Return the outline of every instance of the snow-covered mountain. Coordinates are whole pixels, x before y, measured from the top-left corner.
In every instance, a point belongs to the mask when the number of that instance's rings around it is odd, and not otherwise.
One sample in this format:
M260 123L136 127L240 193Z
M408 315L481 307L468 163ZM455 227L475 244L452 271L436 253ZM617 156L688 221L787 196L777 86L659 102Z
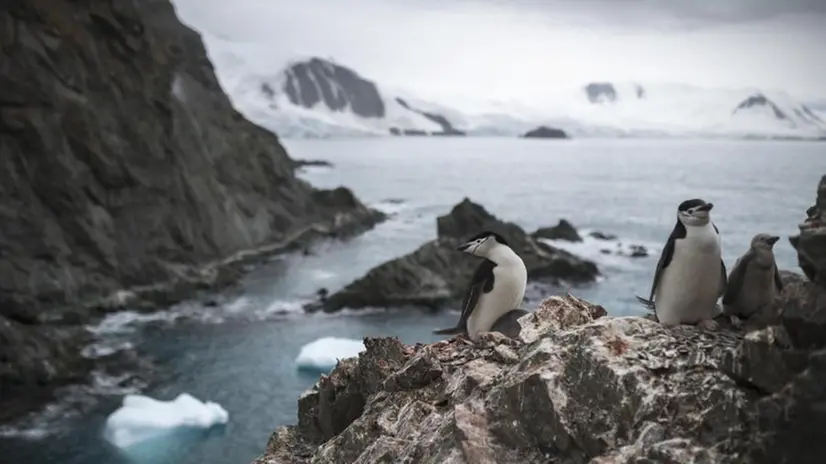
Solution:
M519 135L540 125L558 127L575 136L683 136L773 138L816 138L826 136L826 115L810 108L781 92L768 92L755 89L707 89L678 84L656 84L597 82L585 83L581 88L526 102L515 101L488 101L482 96L466 97L450 96L441 98L436 103L407 92L384 88L344 66L319 57L290 63L275 75L246 75L228 91L238 109L252 120L286 138L375 135Z

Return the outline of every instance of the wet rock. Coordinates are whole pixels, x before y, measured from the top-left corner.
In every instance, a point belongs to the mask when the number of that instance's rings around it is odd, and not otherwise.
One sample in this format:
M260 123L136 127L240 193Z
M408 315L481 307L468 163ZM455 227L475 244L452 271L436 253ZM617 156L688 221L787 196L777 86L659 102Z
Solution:
M556 226L539 228L539 229L530 235L536 238L541 238L553 240L564 240L574 242L581 242L582 238L575 227L568 221L564 219L560 219L559 223Z
M525 262L530 278L556 283L562 280L573 283L592 282L599 273L594 263L536 240L515 224L501 221L489 213L480 205L465 198L447 214L437 219L437 239L425 244L411 254L390 261L370 270L366 275L333 294L324 303L308 306L309 311L321 309L330 312L346 308L417 306L436 308L461 300L471 275L479 262L479 258L456 251L455 247L463 240L483 230L492 230L502 235Z
M648 257L648 249L641 245L630 245L630 252L629 256L633 258L644 257Z
M526 138L534 138L557 139L565 139L570 138L568 134L563 130L546 126L540 126L527 132L521 137Z
M63 345L59 324L82 324L104 312L129 308L146 309L175 303L206 289L221 288L236 280L244 263L264 255L284 251L303 241L361 231L381 219L381 214L364 206L347 190L318 191L294 175L295 166L275 135L245 120L221 89L199 34L180 22L169 0L77 2L13 2L0 10L3 73L0 77L0 232L0 319L4 388L62 381L76 377L71 347Z
M616 235L604 233L600 231L594 231L589 233L589 236L596 239L601 240L607 241L616 240L617 236Z

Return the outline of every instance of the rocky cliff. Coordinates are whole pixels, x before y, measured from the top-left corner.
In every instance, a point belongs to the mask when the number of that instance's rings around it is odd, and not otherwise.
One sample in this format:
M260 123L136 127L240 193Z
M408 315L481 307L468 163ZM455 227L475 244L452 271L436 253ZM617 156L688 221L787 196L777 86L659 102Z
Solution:
M125 286L145 290L144 294L164 295L174 287L201 287L221 283L224 268L252 254L277 250L312 233L335 233L370 225L379 215L363 206L348 190L318 191L294 176L294 165L274 135L248 122L234 109L219 86L199 35L179 21L169 0L72 2L67 0L6 1L0 13L0 224L0 396L15 388L23 389L77 379L81 372L71 367L82 363L73 344L66 341L67 324L87 321L89 307L103 308L134 300L142 292L118 293L116 298L102 298Z
M354 463L399 462L491 464L508 462L531 463L821 463L826 447L822 435L826 425L826 325L826 244L823 239L826 234L826 175L814 206L794 243L809 278L784 272L784 288L776 303L781 310L776 318L745 332L727 325L714 332L687 326L668 328L641 317L606 317L604 309L570 296L548 298L534 313L521 317L522 330L518 341L491 334L476 344L457 338L429 345L405 346L393 338L365 339L366 350L356 358L345 359L298 399L298 425L277 428L256 464L293 463Z

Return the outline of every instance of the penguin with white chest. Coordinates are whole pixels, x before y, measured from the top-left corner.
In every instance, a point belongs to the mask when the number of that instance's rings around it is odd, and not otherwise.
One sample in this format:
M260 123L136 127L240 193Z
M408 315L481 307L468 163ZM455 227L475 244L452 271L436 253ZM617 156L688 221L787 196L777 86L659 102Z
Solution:
M479 234L457 247L458 250L483 258L473 276L462 305L462 311L459 321L455 327L433 331L437 334L455 334L466 333L473 342L478 341L482 333L489 332L495 327L497 331L512 337L519 332L517 318L505 316L511 313L521 315L526 311L518 309L523 299L527 283L527 271L523 261L502 236L493 232L487 231Z
M700 199L691 199L683 202L678 206L677 221L665 245L656 268L649 300L637 297L643 304L654 310L658 321L664 325L695 324L704 329L713 330L717 328L717 324L713 320L717 312L717 300L725 291L727 280L727 272L721 256L721 242L718 229L711 220L710 214L713 204Z

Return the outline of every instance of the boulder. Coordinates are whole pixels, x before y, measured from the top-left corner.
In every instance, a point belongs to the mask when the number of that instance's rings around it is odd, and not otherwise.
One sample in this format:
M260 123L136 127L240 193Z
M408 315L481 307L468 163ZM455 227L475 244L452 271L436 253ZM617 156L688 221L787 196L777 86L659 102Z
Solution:
M540 126L527 132L521 137L526 138L539 138L562 139L566 139L570 137L566 132L561 129L548 127L549 126Z
M583 240L575 227L570 222L565 219L560 219L559 223L555 226L551 227L544 227L540 228L530 235L536 238L541 238L553 240L564 240L574 242L580 242Z
M710 332L687 326L668 328L643 317L606 317L604 309L568 295L546 299L534 312L519 319L523 327L518 341L491 333L474 346L456 338L428 345L407 346L392 338L365 338L366 352L345 360L300 397L297 426L281 426L270 438L265 452L254 464L297 463L449 462L462 463L581 463L698 462L737 463L816 462L826 449L826 443L818 437L826 423L826 411L814 406L826 396L822 383L826 378L826 350L814 351L802 362L806 369L789 369L784 380L765 392L731 374L732 363L742 352L747 341L776 340L754 332L747 335L732 329ZM776 359L771 362L789 367Z
M438 238L425 244L410 254L390 261L370 270L367 274L328 297L325 301L309 306L309 310L322 310L331 312L346 308L355 309L369 307L394 307L410 305L434 308L461 301L470 277L480 262L480 258L456 251L455 247L465 239L484 230L492 230L502 235L525 262L530 279L540 279L553 284L565 281L573 284L591 282L597 277L599 271L594 263L536 240L515 224L501 221L492 215L480 205L466 198L445 215L437 218L437 232Z

